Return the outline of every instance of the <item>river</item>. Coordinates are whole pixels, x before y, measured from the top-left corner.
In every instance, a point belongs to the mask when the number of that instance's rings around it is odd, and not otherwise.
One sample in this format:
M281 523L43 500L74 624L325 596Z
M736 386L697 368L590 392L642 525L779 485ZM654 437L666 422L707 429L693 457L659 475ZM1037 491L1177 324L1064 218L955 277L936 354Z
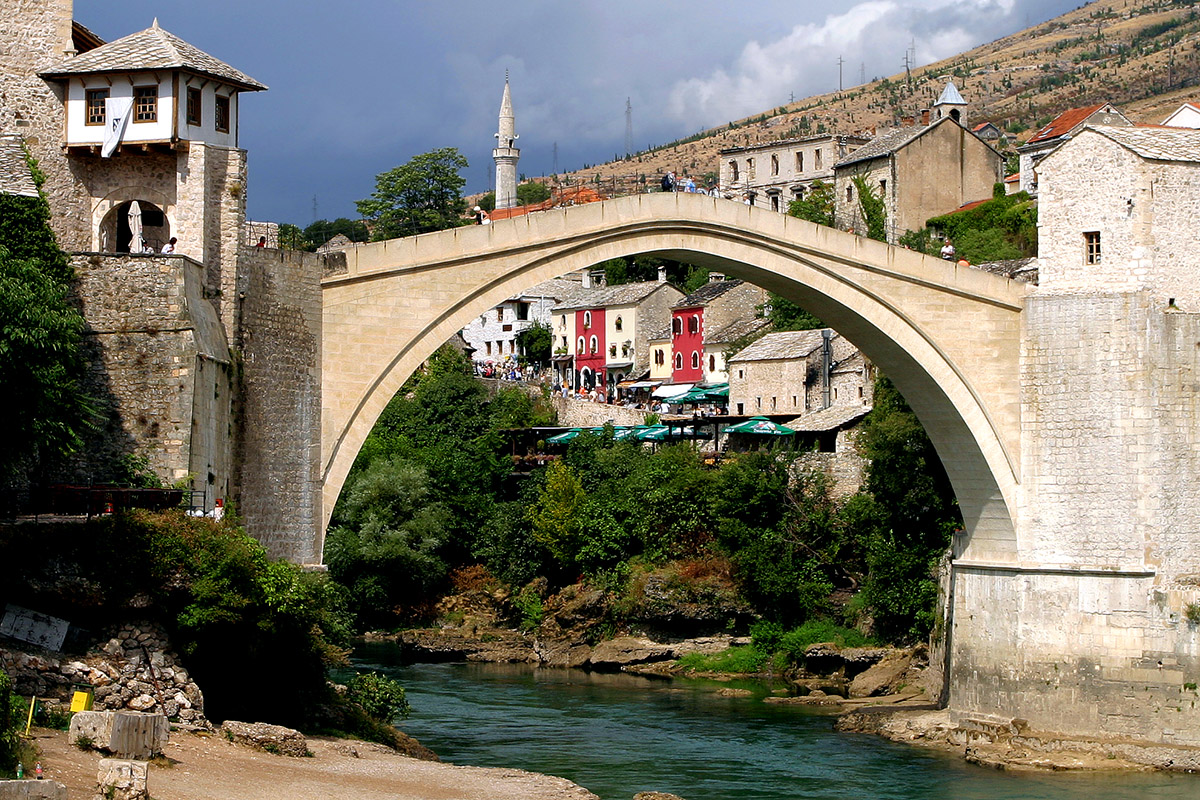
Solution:
M370 645L357 651L355 666L381 670L404 684L414 713L399 725L449 763L518 768L568 778L607 800L630 800L637 791L666 791L691 800L771 800L870 798L876 800L1103 800L1136 797L1140 800L1181 800L1200 796L1200 777L1157 773L1065 774L1012 774L973 766L947 754L889 742L875 736L834 732L832 714L814 709L761 703L770 687L754 680L719 685L750 689L752 697L721 697L713 682L697 680L656 680L621 674L476 663L402 664L392 645Z

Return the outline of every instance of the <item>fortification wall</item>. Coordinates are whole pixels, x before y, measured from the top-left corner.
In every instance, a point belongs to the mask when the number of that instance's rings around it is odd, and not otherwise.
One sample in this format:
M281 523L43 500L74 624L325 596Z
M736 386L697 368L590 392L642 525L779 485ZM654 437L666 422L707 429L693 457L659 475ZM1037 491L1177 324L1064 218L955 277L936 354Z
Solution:
M101 480L111 474L111 464L125 454L142 454L162 480L169 483L195 475L194 487L208 491L208 503L227 494L231 470L229 425L233 378L228 346L212 306L204 298L202 266L184 256L80 254L71 258L76 273L75 296L86 322L85 350L91 363L87 388L97 400L102 422L76 461L74 474L63 477L79 481Z
M47 195L52 211L51 226L64 250L91 250L89 226L90 210L86 194L61 148L64 125L64 109L58 88L38 77L37 72L65 60L65 50L71 46L72 0L18 0L15 11L5 6L4 24L0 26L0 130L20 134L47 178L43 190Z
M1200 499L1194 491L1194 477L1200 470L1200 417L1195 388L1200 379L1196 342L1200 340L1200 315L1168 310L1147 292L1039 294L1027 301L1027 333L1022 372L1022 517L1019 530L1020 564L1008 567L959 561L955 563L950 685L951 708L956 714L999 713L1028 720L1033 728L1091 736L1134 736L1156 742L1200 746L1200 712L1196 684L1200 668L1200 628L1187 618L1188 607L1200 602Z
M319 255L295 251L242 247L239 256L237 346L243 359L238 419L239 509L248 532L261 542L271 555L306 565L322 562L323 545L320 456L321 414L321 334L322 324L320 278L329 261L345 257L340 254Z

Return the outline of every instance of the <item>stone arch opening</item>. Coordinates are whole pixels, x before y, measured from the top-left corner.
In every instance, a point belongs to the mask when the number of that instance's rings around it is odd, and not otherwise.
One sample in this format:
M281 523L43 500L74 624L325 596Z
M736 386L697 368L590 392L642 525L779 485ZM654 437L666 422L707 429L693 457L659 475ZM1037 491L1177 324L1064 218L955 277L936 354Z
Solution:
M358 449L391 396L428 355L470 319L523 288L609 259L644 254L662 255L741 278L800 304L854 343L903 393L929 432L957 495L968 533L956 554L984 563L1015 563L1017 550L1014 517L1019 487L1019 329L1025 288L979 271L959 271L945 262L809 223L719 200L654 195L607 202L604 209L570 209L559 218L551 215L510 226L442 232L447 263L462 280L449 290L427 263L411 273L398 268L394 289L383 287L390 269L371 265L357 277L352 267L343 293L327 281L325 298L339 309L326 317L326 384L336 370L336 348L328 342L333 321L351 337L359 301L401 316L405 302L423 302L426 314L372 368L374 377L351 391L327 392L322 463L327 517ZM414 256L430 258L433 241L414 239L380 244L377 250L411 248ZM452 297L431 313L417 286L427 278L431 296ZM463 269L464 254L478 245L480 270ZM669 213L687 203L686 212Z
M108 199L103 205L107 207L98 221L94 242L99 252L130 253L134 233L131 224L130 213L134 199L138 202L143 248L140 252L160 252L162 247L173 235L170 220L164 204L149 198L134 195L123 199Z

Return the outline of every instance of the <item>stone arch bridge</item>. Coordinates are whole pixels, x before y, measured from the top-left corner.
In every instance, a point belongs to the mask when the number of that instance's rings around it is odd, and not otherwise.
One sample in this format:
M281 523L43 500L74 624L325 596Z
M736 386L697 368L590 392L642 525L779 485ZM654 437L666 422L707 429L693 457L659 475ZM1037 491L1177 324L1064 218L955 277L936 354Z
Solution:
M347 271L322 279L322 442L323 518L326 525L349 470L367 434L391 398L423 360L473 318L536 283L613 258L651 252L707 267L752 282L802 305L852 341L895 382L926 427L946 467L963 511L971 557L992 562L1017 558L1015 513L1019 485L1019 368L1021 321L1026 285L759 208L696 194L654 193L538 213L499 222L362 245L347 252Z

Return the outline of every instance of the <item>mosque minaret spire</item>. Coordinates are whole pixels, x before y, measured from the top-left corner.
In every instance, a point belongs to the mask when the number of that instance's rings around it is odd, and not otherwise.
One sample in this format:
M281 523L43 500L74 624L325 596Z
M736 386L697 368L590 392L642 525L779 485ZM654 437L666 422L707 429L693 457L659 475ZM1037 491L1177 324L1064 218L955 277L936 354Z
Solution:
M499 117L498 131L495 135L497 139L497 145L492 152L496 166L495 209L514 208L517 204L517 166L520 150L514 146L519 137L515 132L515 120L510 92L508 71L506 70L505 83Z

